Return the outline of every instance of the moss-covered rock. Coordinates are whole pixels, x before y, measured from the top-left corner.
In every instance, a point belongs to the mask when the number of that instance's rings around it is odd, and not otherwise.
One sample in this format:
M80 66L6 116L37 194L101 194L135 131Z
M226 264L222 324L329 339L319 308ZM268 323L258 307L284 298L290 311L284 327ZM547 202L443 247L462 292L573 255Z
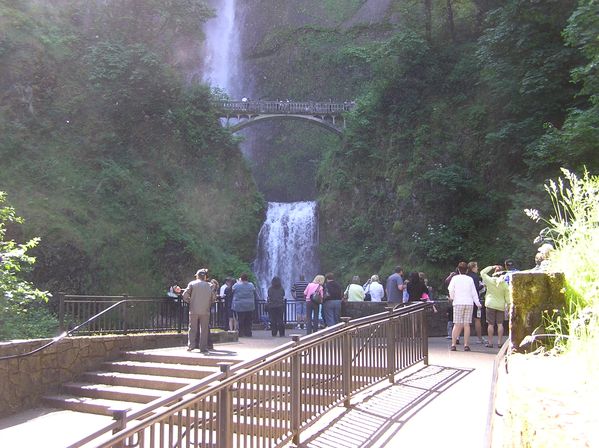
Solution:
M554 310L559 311L565 307L565 292L564 288L565 278L563 273L521 272L513 274L511 281L511 296L512 300L510 312L510 338L511 346L517 350L524 351L530 347L519 347L525 337L534 333L539 334L546 333L547 315L554 315Z

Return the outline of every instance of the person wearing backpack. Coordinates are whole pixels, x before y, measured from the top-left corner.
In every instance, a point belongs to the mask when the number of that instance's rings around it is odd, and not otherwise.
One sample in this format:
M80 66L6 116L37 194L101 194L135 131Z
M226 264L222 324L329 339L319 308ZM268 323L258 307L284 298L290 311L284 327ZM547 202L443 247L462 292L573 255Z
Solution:
M308 285L304 291L304 295L306 298L306 333L310 334L319 330L319 319L320 307L323 302L324 292L323 285L325 281L325 277L322 275L316 275L313 281Z

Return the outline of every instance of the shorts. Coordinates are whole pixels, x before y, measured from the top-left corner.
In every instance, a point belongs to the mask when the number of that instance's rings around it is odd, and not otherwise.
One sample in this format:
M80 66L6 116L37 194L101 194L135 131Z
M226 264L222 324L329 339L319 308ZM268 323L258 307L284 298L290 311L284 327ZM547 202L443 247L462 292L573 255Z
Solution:
M486 316L486 320L489 325L499 324L503 324L503 319L504 321L505 314L504 310L498 310L490 308L487 308Z
M472 320L473 309L474 305L453 305L453 320L454 324L471 324Z

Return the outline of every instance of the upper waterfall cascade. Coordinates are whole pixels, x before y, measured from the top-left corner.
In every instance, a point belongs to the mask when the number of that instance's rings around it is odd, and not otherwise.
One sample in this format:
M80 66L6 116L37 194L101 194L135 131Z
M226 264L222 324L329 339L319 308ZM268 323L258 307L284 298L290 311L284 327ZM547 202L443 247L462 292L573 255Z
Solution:
M235 26L237 6L237 0L210 0L210 6L216 10L216 16L207 22L205 28L206 39L205 44L205 64L203 80L212 86L222 89L233 98L239 96L239 63L240 53L239 36Z

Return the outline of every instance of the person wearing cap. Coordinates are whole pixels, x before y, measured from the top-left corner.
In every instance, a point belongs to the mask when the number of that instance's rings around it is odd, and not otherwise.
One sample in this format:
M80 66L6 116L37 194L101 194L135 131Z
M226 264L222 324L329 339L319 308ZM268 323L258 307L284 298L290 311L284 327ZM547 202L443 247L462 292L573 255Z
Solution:
M183 292L182 297L189 305L189 322L188 345L188 352L198 347L202 353L208 353L210 309L215 297L215 292L213 287L210 283L206 281L207 275L207 269L199 269L195 274L196 279L189 283L187 287Z

